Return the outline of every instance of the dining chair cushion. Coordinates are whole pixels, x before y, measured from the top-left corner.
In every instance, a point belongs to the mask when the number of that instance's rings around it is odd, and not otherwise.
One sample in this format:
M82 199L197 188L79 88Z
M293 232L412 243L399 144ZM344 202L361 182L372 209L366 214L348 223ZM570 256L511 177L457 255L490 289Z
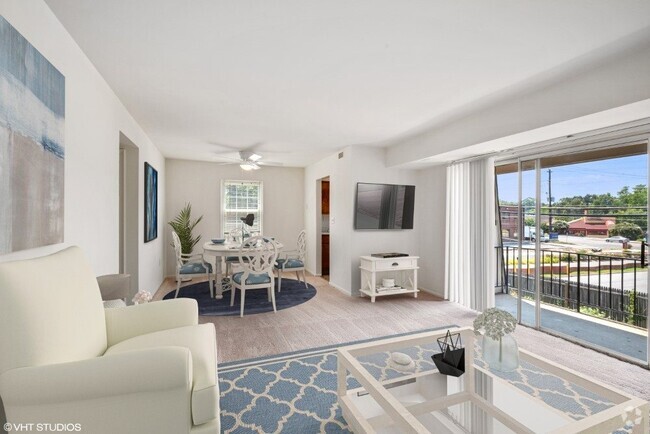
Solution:
M304 266L304 262L298 259L295 259L291 258L289 259L278 259L275 264L276 268L283 269L299 268L303 268Z
M197 274L201 273L212 272L212 267L210 263L207 263L208 270L206 271L205 265L201 263L188 263L183 265L179 271L179 274Z
M271 279L269 275L265 273L257 274L251 273L246 280L246 285L253 285L266 283L270 283ZM241 280L242 278L243 272L239 272L234 274L232 278L237 284L241 284Z

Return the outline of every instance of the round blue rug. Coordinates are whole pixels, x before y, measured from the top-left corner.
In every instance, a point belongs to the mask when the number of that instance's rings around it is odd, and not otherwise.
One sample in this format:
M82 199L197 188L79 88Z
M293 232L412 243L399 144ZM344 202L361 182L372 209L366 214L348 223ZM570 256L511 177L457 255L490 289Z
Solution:
M223 299L214 299L210 297L209 285L207 281L195 284L189 285L180 288L178 297L192 298L198 301L199 314L207 316L224 316L239 315L241 295L238 289L236 293L234 305L230 308L230 291L225 291ZM304 283L292 279L282 278L282 292L277 293L277 278L275 282L276 286L275 296L277 310L286 309L306 302L316 295L316 288L308 283L306 289ZM247 290L245 302L244 315L248 315L274 311L272 305L268 300L266 289L256 289L254 290ZM163 297L163 299L174 299L175 289Z

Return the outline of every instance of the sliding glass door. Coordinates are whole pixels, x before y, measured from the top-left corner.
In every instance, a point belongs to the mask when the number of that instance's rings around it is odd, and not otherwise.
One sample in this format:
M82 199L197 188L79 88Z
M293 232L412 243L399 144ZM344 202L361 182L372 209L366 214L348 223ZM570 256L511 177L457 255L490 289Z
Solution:
M513 313L521 324L537 328L635 361L648 362L648 218L648 159L646 142L568 154L548 155L498 165L496 169L497 195L501 236L497 306Z

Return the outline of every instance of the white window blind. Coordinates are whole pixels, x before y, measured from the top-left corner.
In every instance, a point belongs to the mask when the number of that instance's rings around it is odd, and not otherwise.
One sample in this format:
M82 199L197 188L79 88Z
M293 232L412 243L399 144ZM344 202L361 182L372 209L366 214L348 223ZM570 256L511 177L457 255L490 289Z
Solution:
M222 230L224 235L228 233L233 229L242 227L242 222L240 218L252 213L255 217L254 224L252 227L245 226L249 232L257 232L262 233L262 223L263 219L262 208L262 181L241 181L227 180L222 182Z

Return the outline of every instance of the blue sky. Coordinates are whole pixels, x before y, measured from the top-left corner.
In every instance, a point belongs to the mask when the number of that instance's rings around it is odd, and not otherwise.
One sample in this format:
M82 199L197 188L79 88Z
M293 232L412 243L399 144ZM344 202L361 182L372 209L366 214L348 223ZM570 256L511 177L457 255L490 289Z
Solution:
M578 195L610 193L615 196L624 186L632 187L639 184L647 185L647 155L640 155L607 160L561 166L550 168L552 172L551 181L552 196L557 200L563 197L569 197ZM516 202L518 198L517 191L517 173L498 175L498 184L500 200ZM534 171L524 171L523 184L523 198L535 196ZM542 202L548 202L548 176L547 169L542 169Z

